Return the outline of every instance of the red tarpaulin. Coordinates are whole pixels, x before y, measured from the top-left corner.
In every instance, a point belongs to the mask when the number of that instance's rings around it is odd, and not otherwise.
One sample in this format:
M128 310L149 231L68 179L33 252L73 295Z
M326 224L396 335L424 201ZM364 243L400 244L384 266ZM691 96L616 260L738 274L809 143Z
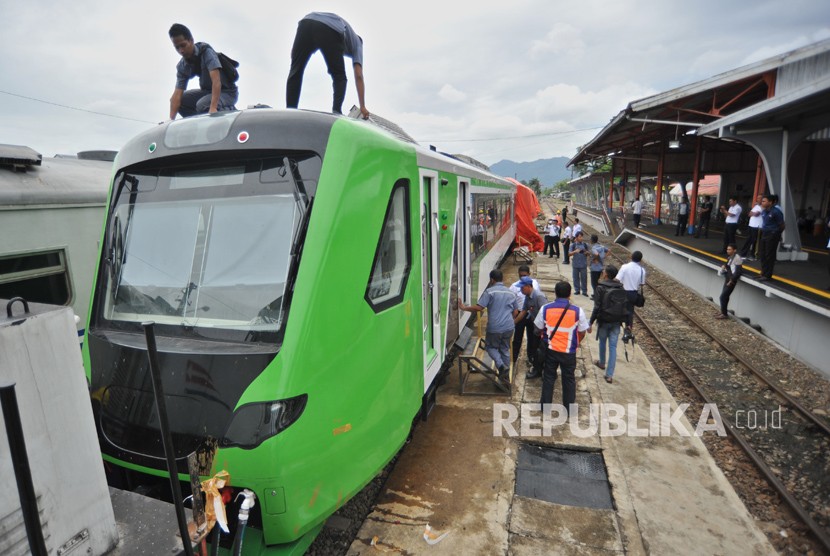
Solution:
M537 198L533 190L515 180L510 178L505 178L515 184L517 188L515 209L516 227L516 244L519 246L526 246L532 251L538 251L540 252L544 250L544 242L537 230L535 222L536 216L542 212Z

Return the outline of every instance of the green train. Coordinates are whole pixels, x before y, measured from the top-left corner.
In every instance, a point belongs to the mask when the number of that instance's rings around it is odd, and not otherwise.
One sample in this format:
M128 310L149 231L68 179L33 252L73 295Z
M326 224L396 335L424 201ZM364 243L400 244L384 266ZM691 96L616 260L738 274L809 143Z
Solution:
M153 321L179 479L189 486L188 454L211 454L202 478L225 469L235 493L247 488L258 497L245 535L244 554L264 554L302 550L313 540L326 518L359 491L398 453L416 420L434 400L435 382L450 347L470 316L457 310L457 298L474 301L488 281L487 275L508 253L514 238L514 185L482 168L410 142L372 122L314 112L257 108L178 120L161 125L133 139L117 154L83 352L101 447L111 485L165 498L169 492L142 323ZM236 507L228 503L228 516L232 522Z

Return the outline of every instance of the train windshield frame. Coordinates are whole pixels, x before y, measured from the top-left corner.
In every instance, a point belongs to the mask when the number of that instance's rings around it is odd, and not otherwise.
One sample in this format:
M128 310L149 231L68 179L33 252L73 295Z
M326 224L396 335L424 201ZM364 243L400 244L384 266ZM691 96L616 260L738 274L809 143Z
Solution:
M119 172L115 178L98 287L97 324L111 329L139 331L142 322L153 321L167 336L247 342L276 342L281 335L288 310L291 286L298 261L298 240L308 219L307 208L297 190L315 189L322 163L316 154L294 154L176 166L147 167Z

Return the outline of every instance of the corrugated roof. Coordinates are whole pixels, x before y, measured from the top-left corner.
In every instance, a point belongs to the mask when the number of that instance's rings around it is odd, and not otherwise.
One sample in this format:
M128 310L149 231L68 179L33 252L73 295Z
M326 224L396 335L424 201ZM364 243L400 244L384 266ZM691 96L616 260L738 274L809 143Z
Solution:
M766 101L779 86L776 81L779 68L787 67L789 76L780 86L781 90L793 87L792 83L810 71L820 74L830 58L830 40L826 40L690 84L632 102L607 125L568 162L568 166L623 150L630 151L656 152L676 137L682 140L685 134L704 126L708 129L719 120ZM707 150L730 150L737 147L726 142L708 139ZM820 65L810 60L821 60Z

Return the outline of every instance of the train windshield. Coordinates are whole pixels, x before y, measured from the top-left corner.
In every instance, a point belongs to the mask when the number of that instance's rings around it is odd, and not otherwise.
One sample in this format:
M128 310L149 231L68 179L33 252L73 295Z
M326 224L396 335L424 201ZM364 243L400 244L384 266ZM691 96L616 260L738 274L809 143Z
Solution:
M103 301L103 318L113 323L139 323L151 320L172 330L202 330L201 336L245 339L256 333L278 332L286 313L283 301L292 261L292 254L304 210L296 195L298 166L290 162L294 176L287 175L283 158L207 167L166 170L144 174L124 174L115 193L109 228L105 295Z

